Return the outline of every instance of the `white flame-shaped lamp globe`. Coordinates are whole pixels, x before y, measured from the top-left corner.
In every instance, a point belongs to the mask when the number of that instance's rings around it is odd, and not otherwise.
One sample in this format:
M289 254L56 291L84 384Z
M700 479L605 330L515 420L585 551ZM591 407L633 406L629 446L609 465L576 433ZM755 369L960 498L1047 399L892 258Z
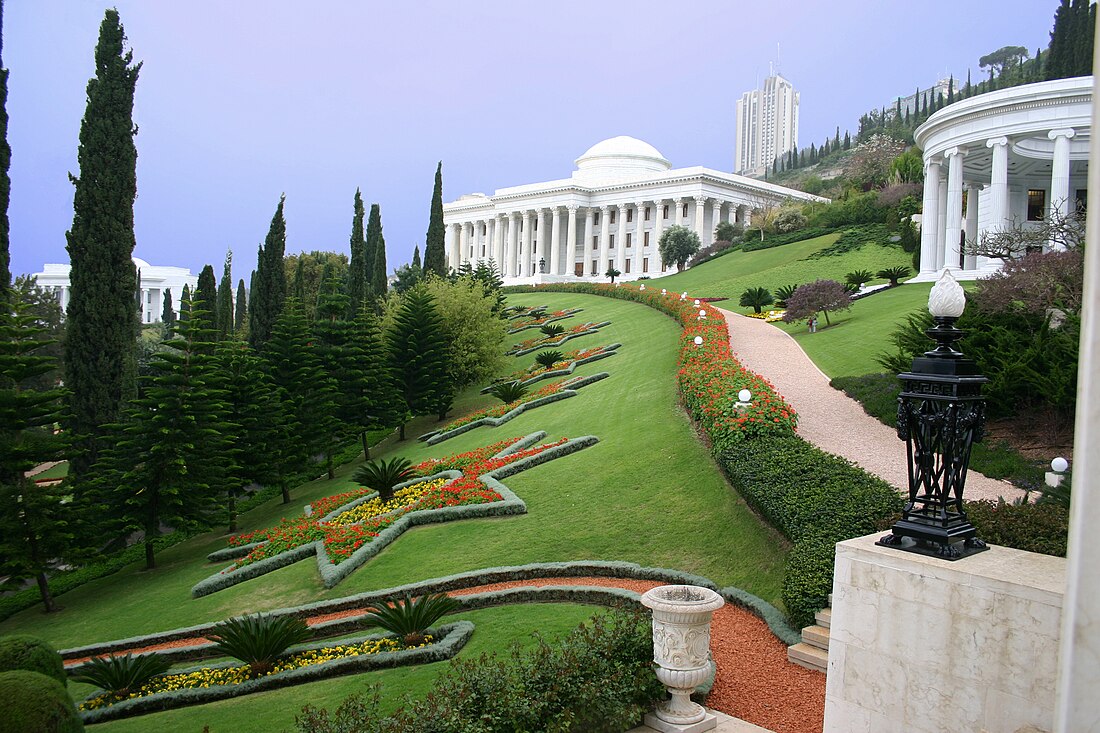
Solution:
M965 307L965 293L962 287L951 274L949 269L945 269L937 282L930 291L928 309L933 317L940 318L957 318L961 316Z
M702 346L703 342L703 337L701 336L696 336L693 340L696 347Z
M1051 462L1051 469L1057 473L1064 473L1069 467L1068 461L1062 457L1056 457Z

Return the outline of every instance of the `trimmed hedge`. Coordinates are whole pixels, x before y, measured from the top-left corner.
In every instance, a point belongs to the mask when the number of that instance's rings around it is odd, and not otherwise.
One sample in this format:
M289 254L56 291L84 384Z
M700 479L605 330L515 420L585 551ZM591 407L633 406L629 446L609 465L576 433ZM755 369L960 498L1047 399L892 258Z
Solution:
M12 635L0 638L0 672L19 670L38 672L59 682L63 685L68 684L61 655L44 640L30 635Z
M837 229L828 227L808 227L787 233L768 235L763 242L758 239L753 240L747 229L741 248L745 252L757 251L793 243L834 233ZM751 231L759 237L759 229Z
M59 681L40 673L26 670L0 671L0 697L3 701L3 713L0 717L0 733L78 733L84 730L80 717L68 692Z
M452 658L467 642L474 630L473 624L464 620L437 628L434 633L442 637L430 646L393 652L347 657L249 680L238 684L185 689L125 700L106 707L80 712L85 723L98 723L130 716L233 698L258 692L311 682L347 674L354 674L377 669L386 669L415 664L427 664ZM179 670L181 674L204 668L219 668L239 666L241 662L228 662L223 664ZM351 643L380 636L379 635L346 640ZM291 651L305 651L300 646Z
M797 437L774 437L743 442L722 452L718 458L730 481L747 502L795 544L789 556L782 598L795 624L805 625L811 622L815 611L824 606L832 585L832 564L836 542L871 533L879 529L883 521L901 510L903 501L893 487L850 462L821 450Z

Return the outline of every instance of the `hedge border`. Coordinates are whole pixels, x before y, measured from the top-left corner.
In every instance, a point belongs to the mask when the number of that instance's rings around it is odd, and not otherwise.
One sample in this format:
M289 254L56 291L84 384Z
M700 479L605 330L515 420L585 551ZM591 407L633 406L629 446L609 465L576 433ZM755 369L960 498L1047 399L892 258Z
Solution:
M508 330L509 335L535 328L539 328L546 324L566 319L584 310L583 308L577 308L575 309L569 309L562 315L549 318L537 324L533 323L516 328Z
M517 350L518 345L505 352L505 355L521 356L546 348L560 346L570 340L576 338L591 334L598 333L599 329L611 324L610 320L598 323L585 324L590 326L587 330L579 332L563 334L561 338L555 341L543 343L524 349Z
M517 406L510 411L499 417L485 417L449 430L434 431L419 436L418 440L433 446L482 426L498 427L529 410L548 404L575 396L579 389L610 376L608 372L602 372L583 378L579 378L560 391Z
M474 625L466 620L439 627L435 632L444 636L428 647L365 655L346 657L246 681L235 685L222 685L165 692L144 697L127 699L106 707L79 713L85 724L99 723L131 716L234 698L254 693L311 682L343 675L416 664L426 664L453 658L473 634ZM219 668L239 666L238 661L223 664L179 670L184 673L204 668ZM295 651L304 651L315 647L295 648ZM358 639L380 638L379 634Z
M593 436L583 436L479 476L481 482L501 495L502 500L483 504L420 510L405 514L338 565L332 563L321 541L310 542L234 570L223 570L199 581L191 589L192 598L203 597L299 561L312 554L316 554L319 573L326 588L333 587L384 549L410 528L427 524L448 522L463 519L508 516L526 513L526 504L513 492L498 480L548 461L574 453L597 443L599 438ZM532 438L535 432L493 456L498 457L509 454L526 440L537 441L545 437L545 431L538 431L543 437ZM462 472L444 471L430 477L415 479L412 483L448 475L458 478ZM334 511L342 511L350 502Z
M542 380L559 376L569 376L575 371L576 367L615 355L622 344L617 342L600 348L602 351L587 357L570 362L567 366L560 369L541 373L535 376L519 381L522 386L528 386ZM481 389L481 394L486 394L493 389L493 385ZM516 380L501 380L495 383L511 381Z

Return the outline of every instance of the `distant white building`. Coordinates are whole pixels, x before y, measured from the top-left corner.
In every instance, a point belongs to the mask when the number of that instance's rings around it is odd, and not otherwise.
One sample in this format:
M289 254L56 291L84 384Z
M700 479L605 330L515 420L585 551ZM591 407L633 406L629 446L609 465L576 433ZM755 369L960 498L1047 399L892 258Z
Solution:
M764 173L777 157L785 155L798 145L799 103L800 96L791 83L780 75L776 74L765 78L762 88L745 92L737 103L736 148L734 172L749 175L758 175Z
M698 234L704 247L712 243L715 227L722 222L749 224L753 209L777 205L789 199L805 201L828 201L796 190L700 166L674 169L655 147L631 137L621 136L598 142L575 161L577 167L570 178L498 189L491 197L477 192L444 204L447 261L451 268L492 260L498 266L506 284L586 280L598 282L612 265L626 280L670 274L676 268L661 261L657 245L663 231L674 224L688 227Z
M186 285L193 292L197 285L197 277L186 268L165 266L154 266L141 259L134 257L133 262L140 274L141 302L141 323L148 324L159 322L163 311L164 293L171 293L173 309L178 316L183 287ZM33 275L39 287L52 291L57 295L63 312L67 310L71 295L70 276L71 265L67 264L45 264L43 271Z

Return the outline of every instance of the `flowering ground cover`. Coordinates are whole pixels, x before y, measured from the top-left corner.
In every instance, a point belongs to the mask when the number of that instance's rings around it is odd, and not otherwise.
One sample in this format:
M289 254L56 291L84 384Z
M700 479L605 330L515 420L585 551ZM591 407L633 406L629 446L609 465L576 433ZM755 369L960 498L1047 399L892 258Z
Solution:
M562 334L554 336L545 336L528 339L512 346L505 354L519 356L538 349L558 346L571 339L585 335L598 332L598 329L611 323L606 321L604 322L588 322L574 326L565 330Z
M529 384L552 375L557 376L563 372L570 372L578 365L614 355L621 344L610 344L601 346L575 350L565 353L562 359L547 367L534 362L531 366L506 376L495 379L493 383L502 382L518 381L524 384ZM482 393L487 393L492 387L483 388Z
M581 311L581 308L568 308L570 309L559 310L548 313L544 311L532 314L525 314L525 316L514 319L509 325L508 333L510 334L519 332L523 330L540 327L544 324L565 319Z
M594 444L595 438L562 439L537 445L546 435L540 432L521 438L514 438L471 451L417 464L413 470L424 479L399 484L393 499L382 503L375 494L362 488L324 498L310 504L310 512L282 520L279 525L230 537L228 549L212 553L207 559L214 561L235 558L230 566L194 585L191 596L202 597L316 554L325 587L332 587L414 524L444 521L471 516L524 513L527 506L496 479ZM496 510L478 511L480 505L496 505Z

